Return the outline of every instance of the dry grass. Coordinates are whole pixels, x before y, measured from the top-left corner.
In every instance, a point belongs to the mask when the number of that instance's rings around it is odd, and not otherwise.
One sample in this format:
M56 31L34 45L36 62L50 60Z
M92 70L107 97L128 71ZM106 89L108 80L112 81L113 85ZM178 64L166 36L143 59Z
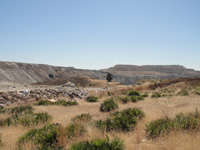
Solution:
M59 138L59 144L64 146L67 148L73 143L79 141L86 140L90 140L94 138L100 138L108 136L112 139L115 137L120 137L124 141L127 150L167 150L200 150L200 133L171 133L163 137L158 138L154 140L147 139L145 131L145 124L149 123L149 122L162 117L173 117L179 113L183 113L194 112L196 109L200 111L200 97L194 94L189 96L174 96L170 98L166 97L162 97L154 99L152 98L147 98L146 97L144 101L140 101L136 103L131 103L123 104L119 103L119 111L128 108L137 107L142 109L146 115L144 119L138 123L134 131L123 133L125 132L116 132L104 133L95 128L91 123L86 125L87 132L82 136L72 140L66 140L64 135ZM70 123L72 118L83 113L88 113L92 116L93 120L106 119L109 113L103 113L98 110L102 101L110 97L106 91L97 92L91 91L91 95L101 97L98 102L94 103L89 103L84 100L79 101L79 105L77 106L66 107L60 106L34 106L35 112L48 112L53 118L51 123L60 123L64 128ZM31 128L23 128L19 126L14 127L10 127L0 128L0 132L2 135L3 146L0 149L5 149L14 150L16 147L16 142L19 137ZM110 92L120 96L121 92L130 90L132 87L129 86L124 89L123 86L116 85ZM142 88L139 90L144 90L146 85L142 85ZM26 149L28 149L32 146L28 145ZM0 118L4 117L1 113Z

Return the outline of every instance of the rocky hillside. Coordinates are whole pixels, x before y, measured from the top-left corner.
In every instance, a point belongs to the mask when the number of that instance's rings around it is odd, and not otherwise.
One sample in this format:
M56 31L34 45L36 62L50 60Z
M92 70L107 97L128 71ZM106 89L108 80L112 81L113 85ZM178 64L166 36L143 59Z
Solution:
M114 76L114 80L126 84L133 84L140 79L163 79L183 77L200 76L200 72L192 69L188 69L182 66L175 65L173 66L145 66L123 65L117 65L108 69L100 70L88 70L76 69L72 67L59 67L41 64L15 63L17 62L0 62L0 84L3 85L26 84L31 84L39 82L54 81L60 80L66 81L72 79L83 77L87 77L99 79L106 79L107 72L111 72ZM53 83L55 82L50 82Z
M25 84L29 84L46 81L64 79L68 79L76 77L82 77L84 76L96 78L105 78L107 73L103 73L100 71L86 70L76 69L72 67L59 67L42 64L30 64L26 63L6 62L0 62L0 84L2 85L6 85Z
M183 77L187 77L200 76L200 72L192 69L188 69L182 66L178 65L146 65L142 66L130 65L117 65L108 69L104 69L103 71L113 73L111 74L115 75L115 80L120 81L118 82L123 82L124 84L128 84L132 83L133 85L137 81L141 79L167 79Z

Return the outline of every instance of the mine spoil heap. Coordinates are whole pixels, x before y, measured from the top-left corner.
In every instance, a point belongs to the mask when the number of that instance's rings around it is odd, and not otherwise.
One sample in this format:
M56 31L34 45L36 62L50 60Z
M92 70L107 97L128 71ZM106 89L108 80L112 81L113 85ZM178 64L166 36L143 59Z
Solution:
M53 99L57 100L62 99L75 100L79 100L84 98L88 95L87 91L85 91L76 87L67 87L59 86L61 87L47 88L31 89L30 91L26 89L25 91L12 91L0 92L0 105L8 105L17 104L26 103L37 100L46 99Z

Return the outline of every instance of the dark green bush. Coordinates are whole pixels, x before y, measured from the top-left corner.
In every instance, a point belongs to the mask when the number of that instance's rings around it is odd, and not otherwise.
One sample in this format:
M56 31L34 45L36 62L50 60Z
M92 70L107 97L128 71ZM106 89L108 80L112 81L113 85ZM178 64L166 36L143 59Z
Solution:
M45 150L54 149L59 149L58 142L59 130L59 125L53 124L49 124L41 128L37 129L33 129L27 132L26 134L19 138L18 143L18 145L21 149L23 146L23 144L27 143L31 143L35 145L37 149ZM61 147L60 148L61 150Z
M110 112L110 111L115 109L118 108L118 104L111 98L112 99L108 99L103 102L100 107L100 111L105 112Z
M86 99L87 102L97 102L98 100L98 98L94 96L88 96Z
M137 91L132 90L128 92L128 96L139 96L141 94Z
M87 122L91 120L92 118L92 116L88 113L84 114L82 114L77 116L73 118L72 119L73 122Z
M131 101L135 103L135 102L139 101L138 100L136 96L131 96Z
M119 139L115 139L111 141L107 138L108 139L97 139L89 141L81 142L73 144L70 148L70 150L124 150L124 146L123 141L122 141Z
M111 96L111 92L107 91L109 92L107 92L108 96Z
M198 112L194 112L196 113L184 114L179 114L173 119L165 118L156 120L151 122L147 125L146 126L146 131L148 136L152 138L155 138L161 135L167 134L168 133L173 130L189 131L193 130L200 129L200 113Z
M96 122L96 127L97 127L106 131L116 130L129 131L135 127L136 123L144 117L144 112L137 108L128 108L130 109L126 109L120 112L117 112L111 115L112 116L104 121L100 120Z

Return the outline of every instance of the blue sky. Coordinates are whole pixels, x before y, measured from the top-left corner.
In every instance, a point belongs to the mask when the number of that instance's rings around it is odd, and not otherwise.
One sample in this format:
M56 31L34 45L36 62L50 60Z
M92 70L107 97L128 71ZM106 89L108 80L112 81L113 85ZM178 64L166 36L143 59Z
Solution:
M199 59L200 53L200 0L0 0L0 61L12 61L34 63L46 64L62 66L72 66L77 68L92 69L98 69L107 68L119 64L146 65L169 65L177 64L186 66L184 67L200 70L200 63Z

